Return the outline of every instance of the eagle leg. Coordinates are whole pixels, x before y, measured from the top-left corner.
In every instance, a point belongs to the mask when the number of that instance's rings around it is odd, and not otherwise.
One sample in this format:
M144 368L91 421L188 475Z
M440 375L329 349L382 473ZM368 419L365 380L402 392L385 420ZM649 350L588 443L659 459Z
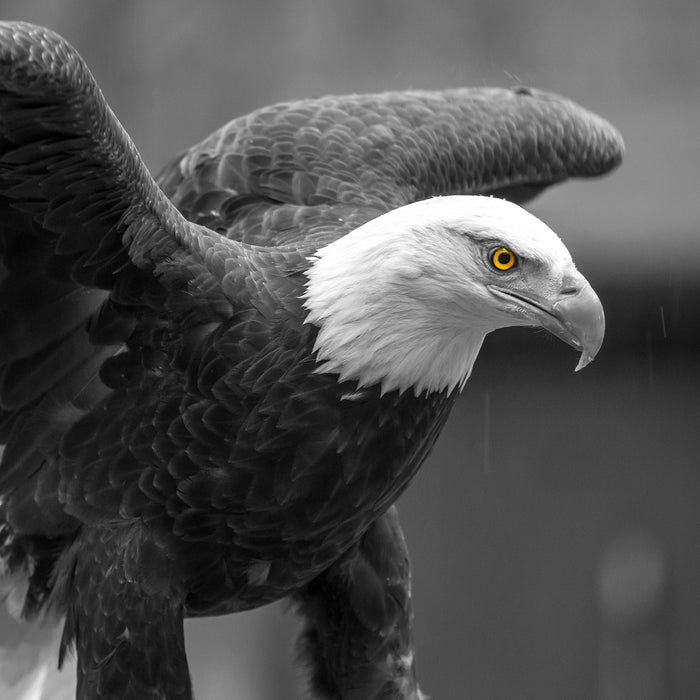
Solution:
M396 508L392 508L376 521L355 546L295 596L299 612L307 624L299 641L301 658L310 666L312 687L317 697L326 700L422 700L426 697L419 690L415 674L410 583L410 563Z
M183 594L174 583L173 564L164 549L139 524L128 526L96 527L86 528L58 562L55 593L58 605L67 609L60 656L61 662L72 644L77 654L77 700L192 700L192 690L185 652L183 620Z

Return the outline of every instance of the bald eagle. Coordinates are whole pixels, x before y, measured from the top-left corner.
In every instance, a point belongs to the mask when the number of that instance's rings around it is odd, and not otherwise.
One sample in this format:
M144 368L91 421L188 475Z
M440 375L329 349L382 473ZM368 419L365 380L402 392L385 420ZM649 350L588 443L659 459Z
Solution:
M155 184L77 52L52 31L22 23L0 23L0 441L6 445L0 471L0 552L5 570L27 618L48 609L65 618L60 656L77 651L78 698L192 698L183 637L183 617L228 614L292 596L307 625L301 642L317 697L348 700L421 699L414 668L408 555L393 504L424 461L470 373L486 333L507 326L541 326L581 351L580 367L592 360L603 341L604 321L600 302L553 230L501 195L522 202L556 181L602 174L621 161L621 138L609 124L565 99L530 89L460 89L327 97L275 105L234 120L171 163Z

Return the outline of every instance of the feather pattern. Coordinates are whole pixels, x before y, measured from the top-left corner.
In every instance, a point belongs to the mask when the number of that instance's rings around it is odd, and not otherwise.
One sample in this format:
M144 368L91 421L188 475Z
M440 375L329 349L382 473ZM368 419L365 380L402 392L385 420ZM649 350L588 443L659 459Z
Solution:
M499 192L521 199L565 178L601 175L621 160L621 138L607 123L563 98L531 90L474 89L339 96L274 105L235 120L172 162L155 183L77 52L51 30L5 21L0 29L0 437L7 446L0 466L0 557L30 575L25 614L49 604L66 616L62 654L74 643L78 653L78 698L190 698L181 617L237 611L297 593L315 634L317 654L333 660L315 674L331 697L360 697L343 687L361 675L369 697L419 698L412 671L407 558L395 515L385 515L426 457L456 397L456 388L413 394L318 373L313 350L319 329L306 321L303 297L310 261L317 250L393 208L434 195ZM323 597L329 585L348 599L348 617L335 633L332 604ZM371 638L378 630L392 650L389 666ZM342 639L359 644L344 659Z

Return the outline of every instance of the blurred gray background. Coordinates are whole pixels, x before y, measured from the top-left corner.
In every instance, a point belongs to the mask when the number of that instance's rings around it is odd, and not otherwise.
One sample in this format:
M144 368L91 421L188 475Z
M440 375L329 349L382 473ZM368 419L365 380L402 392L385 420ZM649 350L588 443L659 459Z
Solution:
M473 375L434 452L399 505L413 560L418 669L423 689L437 700L585 699L648 700L700 698L700 507L700 360L700 191L700 4L695 0L536 0L461 0L244 0L234 1L138 0L0 0L0 19L23 19L51 27L71 41L85 57L111 105L153 171L230 118L275 101L321 94L472 85L529 85L564 94L611 120L626 137L627 155L623 168L604 180L559 186L529 207L561 234L606 307L609 331L599 358L586 371L574 375L575 353L562 344L529 331L502 331L488 338ZM198 699L286 700L292 698L294 616L281 605L247 614L187 624L188 646Z

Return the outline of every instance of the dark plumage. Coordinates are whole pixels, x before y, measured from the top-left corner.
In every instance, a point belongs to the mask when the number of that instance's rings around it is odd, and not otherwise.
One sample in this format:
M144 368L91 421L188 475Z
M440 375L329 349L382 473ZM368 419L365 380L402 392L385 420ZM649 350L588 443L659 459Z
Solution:
M292 594L308 623L303 643L319 697L354 699L420 698L413 667L408 559L393 504L418 469L439 433L459 390L389 391L319 370L314 353L319 327L306 321L304 296L315 251L391 209L436 195L494 193L522 200L565 178L601 175L620 162L622 141L607 123L558 96L522 89L472 89L333 97L276 105L233 121L167 166L156 185L76 52L51 31L18 23L0 23L0 439L6 446L0 473L0 544L8 568L31 575L24 614L50 606L66 616L62 655L74 643L78 654L78 698L190 698L191 692L184 650L182 616L218 614L251 608Z

